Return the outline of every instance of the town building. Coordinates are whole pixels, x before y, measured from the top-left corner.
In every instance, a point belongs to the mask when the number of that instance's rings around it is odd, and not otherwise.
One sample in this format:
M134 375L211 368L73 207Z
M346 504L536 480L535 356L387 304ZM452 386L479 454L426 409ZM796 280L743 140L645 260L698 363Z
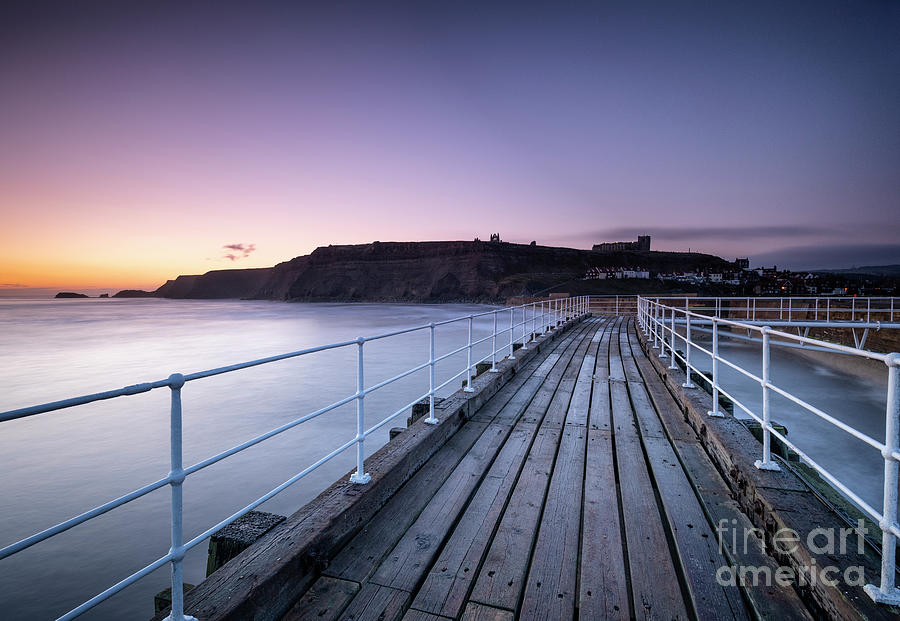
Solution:
M645 236L638 236L637 241L631 242L604 242L599 244L595 244L592 248L593 251L600 252L650 252L651 237L647 235Z

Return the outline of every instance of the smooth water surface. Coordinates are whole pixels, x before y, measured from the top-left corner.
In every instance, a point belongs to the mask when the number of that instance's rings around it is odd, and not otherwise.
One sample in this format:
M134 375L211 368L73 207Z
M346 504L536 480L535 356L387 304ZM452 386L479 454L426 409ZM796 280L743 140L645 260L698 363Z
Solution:
M173 372L186 373L485 311L490 307L466 305L296 304L271 302L87 299L65 300L0 300L1 411L165 378ZM169 465L169 388L0 423L0 449L4 466L0 484L0 545L7 545L168 475ZM0 562L0 619L54 619L169 551L170 492L166 487ZM357 345L187 383L183 390L184 464L188 466L356 392ZM356 436L356 405L352 402L192 475L184 484L185 541L206 530ZM429 360L429 330L366 343L366 387ZM169 585L169 571L165 566L83 616L90 619L151 617L153 595ZM354 467L355 451L351 448L261 507L287 516ZM428 391L428 371L422 371L366 396L367 428ZM436 328L437 356L467 343L467 321ZM203 542L185 557L185 582L196 584L205 578L206 546ZM466 367L466 353L457 354L436 367L438 384ZM367 455L387 441L389 427L406 425L407 410L366 440ZM490 333L490 316L475 321L475 340ZM476 348L476 358L490 351L489 341ZM460 387L462 377L447 386L444 395Z

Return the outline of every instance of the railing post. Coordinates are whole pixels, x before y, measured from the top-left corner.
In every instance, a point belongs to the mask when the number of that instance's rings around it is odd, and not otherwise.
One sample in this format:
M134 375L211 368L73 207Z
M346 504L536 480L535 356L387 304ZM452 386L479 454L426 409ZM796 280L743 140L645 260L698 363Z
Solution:
M170 419L170 471L169 475L171 492L171 547L169 553L171 557L171 592L172 602L171 611L166 620L171 621L197 621L194 617L184 615L183 580L183 561L185 554L183 546L183 484L185 477L183 469L182 444L182 411L181 390L185 382L183 374L175 373L168 378L171 396Z
M496 309L493 313L493 329L491 343L492 350L491 357L491 367L490 372L495 373L499 372L496 366L496 356L497 318L497 312Z
M689 389L696 388L696 386L691 380L691 337L691 319L687 307L685 311L686 324L685 347L685 367L686 379L682 386Z
M900 466L892 454L900 449L900 354L894 353L889 355L886 361L889 367L889 372L886 417L885 447L882 451L884 466L883 519L879 525L882 532L882 560L880 586L869 584L864 587L867 594L876 602L896 606L900 605L900 591L895 584L897 538L891 529L898 527L898 470Z
M660 343L660 353L658 357L661 359L667 358L666 349L665 320L665 310L660 307L659 321ZM674 359L674 352L670 349L669 353Z
M365 337L358 337L357 342L358 346L357 395L356 401L357 405L357 434L356 438L357 446L357 469L355 473L351 475L349 482L359 484L368 484L371 480L370 474L364 472L364 462L365 456L364 452L365 432L365 412L364 363L364 349Z
M508 359L511 360L515 360L514 351L514 312L513 308L509 308L509 342L508 346L509 350Z
M431 322L429 327L430 329L430 347L429 370L429 404L430 410L429 417L423 421L427 424L436 425L440 421L436 418L435 403L435 323Z
M468 336L467 359L467 380L466 385L463 390L470 393L475 391L473 387L474 373L472 366L473 340L473 317L471 314L468 318Z
M855 321L855 297L851 297L851 321Z
M755 461L755 466L762 470L777 471L781 470L778 464L771 460L771 437L770 394L769 390L770 368L770 351L769 332L771 328L765 325L762 329L762 383L763 433L763 459Z
M671 311L671 318L670 325L671 323L670 340L670 363L667 369L677 370L678 368L675 352L675 338L676 330L674 306ZM662 324L664 327L665 321L665 313L663 310Z
M826 322L830 321L830 298L826 298Z
M792 299L788 297L788 321L792 321Z
M528 350L527 344L526 337L527 324L526 305L522 305L522 350Z
M718 371L718 319L713 317L712 336L712 397L713 409L707 413L712 417L724 417L724 415L719 409L719 394Z
M659 325L660 306L657 299L656 303L654 305L654 336L652 349L659 349L660 332Z

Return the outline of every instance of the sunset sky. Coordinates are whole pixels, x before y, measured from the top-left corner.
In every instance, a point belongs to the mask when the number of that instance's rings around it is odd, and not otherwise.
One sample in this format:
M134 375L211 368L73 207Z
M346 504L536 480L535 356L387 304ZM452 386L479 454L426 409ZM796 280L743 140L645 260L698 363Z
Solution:
M302 3L188 4L176 3L31 3L0 9L0 288L155 288L173 276L224 268L269 266L330 243L483 238L498 230L504 240L586 248L597 242L652 233L654 249L695 250L800 268L900 263L900 2L780 2L766 3L553 3L484 7L484 3L344 4L342 8L310 9Z

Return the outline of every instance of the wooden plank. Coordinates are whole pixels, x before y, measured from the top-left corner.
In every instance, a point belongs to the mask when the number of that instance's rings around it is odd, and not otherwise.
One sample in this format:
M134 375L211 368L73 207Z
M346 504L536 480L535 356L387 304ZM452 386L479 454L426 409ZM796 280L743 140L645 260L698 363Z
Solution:
M584 468L586 433L586 427L568 425L564 428L542 516L519 616L520 619L569 619L574 617L575 607L580 531L581 505L584 480Z
M608 323L600 336L599 344L596 359L594 379L600 381L607 381L609 378L609 344L612 331L612 325Z
M332 621L336 619L359 590L361 586L354 582L324 576L319 578L307 592L282 619L282 621Z
M611 415L613 430L616 435L620 434L624 437L632 437L637 438L637 429L636 422L632 414L631 405L626 384L622 382L614 381L610 381L609 384Z
M618 500L618 496L612 450L612 436L610 432L590 429L588 433L583 510L583 531L581 541L580 584L578 596L579 619L628 619L630 612Z
M670 438L677 440L696 442L698 438L696 433L686 420L683 411L654 370L652 364L646 357L638 344L632 340L631 346L633 354L644 379L644 385L657 411Z
M413 602L413 607L420 610L455 618L463 611L469 589L523 464L536 431L535 426L524 423L513 431L460 520L438 558L427 575Z
M618 339L618 332L621 327L621 319L618 319L611 333L609 347L609 380L626 381L623 364L620 355Z
M392 621L401 618L409 602L410 595L405 591L371 583L364 584L359 592L346 609L340 616L341 621Z
M448 621L448 618L410 608L403 617L403 621Z
M512 429L508 425L491 424L431 499L417 519L401 538L371 577L372 582L412 592L423 578L440 548L448 532L467 503L472 493Z
M560 428L564 425L569 405L574 389L575 383L575 379L571 377L564 377L560 382L556 391L550 403L543 420L542 425L546 427Z
M716 537L706 519L704 512L665 432L658 416L642 383L630 383L629 387L633 409L639 425L651 473L663 504L664 514L672 534L677 552L676 562L681 566L687 587L691 595L695 612L701 618L717 618L748 619L739 589L722 587L716 580L716 570L729 564L718 548ZM627 334L623 334L620 343L623 360L633 359L631 346L627 339Z
M596 356L599 343L591 339L579 370L564 424L570 425L587 426L590 411L592 384L596 361Z
M581 365L581 358L578 358L578 343L573 343L567 351L565 355L555 367L535 396L531 405L522 419L528 422L546 424L547 419L558 421L557 425L561 426L565 415L565 408L561 405L562 395L551 413L550 408L551 403L557 399L557 394L570 368L577 364ZM575 381L570 379L573 386ZM567 408L568 398L565 402Z
M467 606L461 618L461 621L513 621L515 617L514 613L510 611L488 606L474 602L470 602Z
M487 427L485 423L469 421L418 471L335 557L324 571L324 575L360 582L368 578L414 520Z
M517 604L522 587L540 514L560 436L560 430L541 428L538 432L523 469L478 575L470 599L483 604L514 610Z
M739 589L723 587L717 582L716 573L719 568L729 566L728 561L719 550L716 535L708 523L704 513L671 446L665 438L645 438L644 443L650 462L653 475L663 503L668 524L673 535L678 557L698 618L749 619Z
M761 530L755 527L742 510L702 447L697 443L676 442L676 448L683 465L700 495L707 518L716 533L717 541L727 553L731 564L744 567L765 568L774 576L779 565L766 551ZM777 618L807 620L812 618L799 596L793 588L781 588L776 585L767 586L761 581L756 585L749 583L742 588L750 605L759 618L770 619Z
M677 577L651 483L644 462L640 444L637 438L621 438L617 436L615 442L622 502L623 518L633 599L632 603L636 618L688 618Z
M628 560L631 582L634 614L638 618L687 618L687 613L675 571L675 565L669 551L667 539L635 424L625 383L611 382L610 387L612 399L615 434L614 438ZM618 341L613 347L618 350Z
M629 329L626 327L620 331L619 336L620 352L624 369L625 379L629 382L642 382L643 379L631 354L631 350L629 342Z
M645 438L666 438L666 434L662 423L658 417L643 383L629 383L629 391L633 409L638 414L636 417L637 423L641 436Z
M594 381L592 391L589 421L589 428L592 430L612 431L611 420L611 410L609 384L607 381Z

